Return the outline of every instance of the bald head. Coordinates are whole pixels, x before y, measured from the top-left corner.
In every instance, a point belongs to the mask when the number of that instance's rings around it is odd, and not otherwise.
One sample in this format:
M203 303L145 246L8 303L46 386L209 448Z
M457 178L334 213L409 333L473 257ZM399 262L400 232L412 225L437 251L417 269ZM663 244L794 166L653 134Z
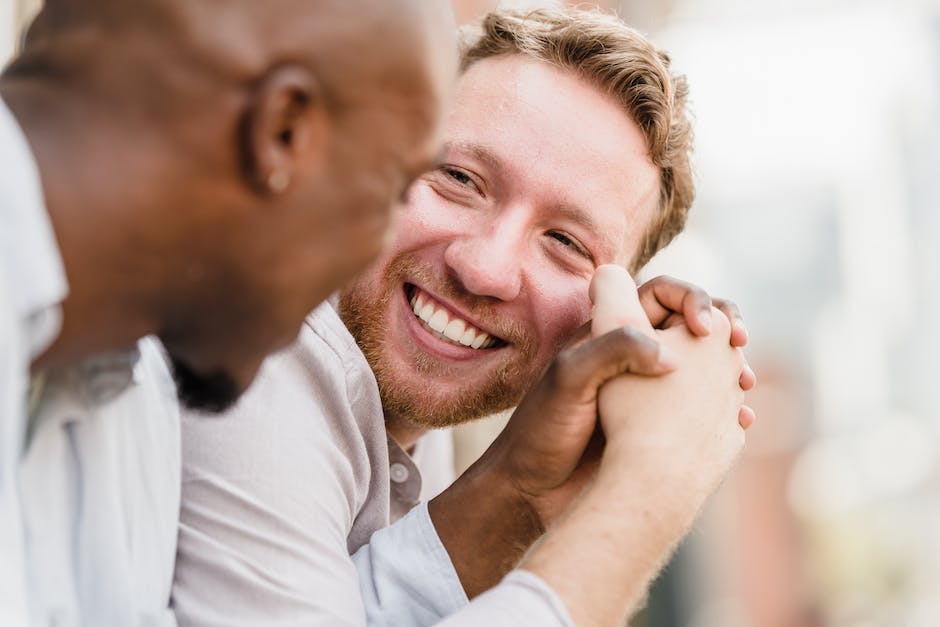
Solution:
M23 52L0 77L0 92L25 130L39 162L47 201L71 283L62 336L50 353L68 359L111 346L121 311L130 307L143 321L118 342L157 332L175 360L193 375L232 375L239 390L247 385L264 354L292 340L305 314L377 255L388 223L390 204L429 163L436 152L438 127L456 74L456 42L448 5L438 0L227 0L136 0L132 3L103 0L49 0L29 31ZM109 298L116 304L110 321L99 303ZM103 272L96 265L122 268L122 273ZM92 220L106 228L88 229Z
M325 92L342 104L361 81L376 81L383 74L390 84L400 83L397 78L413 76L416 67L429 70L433 85L448 84L454 71L452 55L454 23L446 3L430 0L390 0L378 3L367 0L211 0L197 3L190 0L137 0L123 3L106 0L48 0L29 30L24 49L5 74L46 76L59 83L108 91L110 97L153 99L175 102L188 91L200 98L225 86L240 86L251 82L275 64L298 63L312 69ZM142 90L127 89L131 85L141 86Z

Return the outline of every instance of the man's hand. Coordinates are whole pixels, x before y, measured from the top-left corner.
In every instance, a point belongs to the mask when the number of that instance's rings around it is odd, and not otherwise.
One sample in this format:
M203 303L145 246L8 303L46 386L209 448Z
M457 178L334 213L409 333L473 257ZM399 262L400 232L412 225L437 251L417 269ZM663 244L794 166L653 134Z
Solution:
M598 410L609 448L605 453L605 465L619 454L630 467L643 468L645 464L658 470L657 483L686 495L679 499L697 504L709 493L737 455L744 441L739 409L743 401L743 390L732 374L740 373L745 361L740 350L731 346L732 323L713 308L711 333L705 337L696 337L682 325L658 332L637 319L637 300L623 294L633 294L633 282L626 270L617 266L602 266L597 272L591 287L591 296L595 306L593 333L597 335L625 324L637 326L682 355L682 366L663 378L617 377L607 382L599 392ZM740 416L737 425L727 418L736 414ZM670 485L669 478L675 478L675 485Z
M540 575L562 598L577 625L622 624L636 608L652 580L744 445L744 430L736 419L744 394L739 382L743 359L739 349L731 346L731 323L715 309L710 334L699 338L683 325L657 332L645 325L642 332L653 334L678 355L681 363L673 372L660 377L620 376L606 381L598 395L599 416L607 441L595 478L520 565ZM636 300L622 296L630 291L632 281L623 270L600 268L591 290L595 305L594 335L626 323L636 324Z
M732 331L730 338L731 346L744 347L748 341L748 335L742 314L735 303L725 299L713 298L702 288L669 276L661 275L644 283L637 288L639 300L652 326L657 329L667 328L678 318L683 320L695 336L705 336L710 333L713 315L712 307L722 312L730 322Z
M642 372L658 376L673 370L677 362L654 341L641 332L624 327L561 352L547 372L522 400L505 429L479 460L448 489L429 503L430 516L470 598L496 584L503 575L515 566L534 541L544 533L545 527L558 517L594 473L603 448L603 436L595 430L597 422L597 389L608 379L625 372Z
M702 337L709 335L712 329L714 314L713 308L719 310L727 319L731 326L730 341L731 345L740 348L746 346L749 338L741 311L735 303L729 300L710 297L706 291L699 287L672 277L662 275L648 281L637 288L639 300L653 328L658 329L667 329L681 324L686 326L694 335ZM739 382L742 389L748 392L756 383L756 375L745 361ZM750 408L745 406L740 414L742 425L746 428L754 422L754 415Z
M710 298L699 288L662 276L637 290L622 288L619 293L630 299L631 316L606 334L577 343L561 351L540 381L532 388L514 412L509 424L486 452L452 487L430 502L431 517L469 595L473 595L495 584L521 557L528 547L555 521L594 474L604 446L604 435L597 426L597 391L607 380L626 373L658 378L671 372L680 364L674 353L653 338L653 327L679 322L700 323L696 334L709 335L700 322L701 303L706 302L711 315ZM725 303L722 311L730 319L741 317L733 303Z

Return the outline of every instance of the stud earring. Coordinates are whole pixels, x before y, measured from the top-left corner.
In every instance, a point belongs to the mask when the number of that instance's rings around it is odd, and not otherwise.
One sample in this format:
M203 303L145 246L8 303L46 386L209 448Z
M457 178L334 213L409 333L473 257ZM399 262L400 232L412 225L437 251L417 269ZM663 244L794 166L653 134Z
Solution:
M290 176L285 170L275 170L268 176L267 183L268 187L272 193L279 194L285 192L290 182Z

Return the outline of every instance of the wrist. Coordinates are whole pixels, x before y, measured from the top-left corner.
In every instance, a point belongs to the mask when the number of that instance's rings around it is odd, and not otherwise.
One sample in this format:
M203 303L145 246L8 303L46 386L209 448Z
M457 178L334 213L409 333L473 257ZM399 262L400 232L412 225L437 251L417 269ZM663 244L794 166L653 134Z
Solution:
M713 483L707 480L710 473L701 468L695 469L677 460L675 452L666 448L655 446L639 446L634 442L616 442L609 442L604 452L595 482L591 487L596 492L606 493L607 498L647 504L649 509L643 514L672 530L690 525L713 490Z
M540 516L529 500L522 495L506 474L504 468L491 457L483 456L449 488L429 503L429 513L440 538L448 553L467 594L471 598L496 584L507 573L517 565L527 550L544 532Z

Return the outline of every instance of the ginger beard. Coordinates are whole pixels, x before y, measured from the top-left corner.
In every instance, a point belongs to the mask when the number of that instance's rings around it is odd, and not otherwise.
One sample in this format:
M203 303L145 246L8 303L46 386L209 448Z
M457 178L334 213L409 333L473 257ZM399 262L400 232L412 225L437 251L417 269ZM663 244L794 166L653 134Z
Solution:
M395 257L378 277L370 282L372 274L362 276L341 292L339 304L340 316L365 356L376 378L385 415L395 415L419 426L432 428L451 426L489 415L515 406L548 365L535 363L536 343L522 324L498 312L497 300L468 293L453 276L438 277L407 252ZM392 341L405 341L400 335L390 337L388 331L393 328L391 317L398 310L392 299L409 299L415 284L459 305L498 339L493 347L481 350L481 360L479 364L457 363L424 352L412 344L399 348ZM460 384L450 383L455 379L461 380Z

